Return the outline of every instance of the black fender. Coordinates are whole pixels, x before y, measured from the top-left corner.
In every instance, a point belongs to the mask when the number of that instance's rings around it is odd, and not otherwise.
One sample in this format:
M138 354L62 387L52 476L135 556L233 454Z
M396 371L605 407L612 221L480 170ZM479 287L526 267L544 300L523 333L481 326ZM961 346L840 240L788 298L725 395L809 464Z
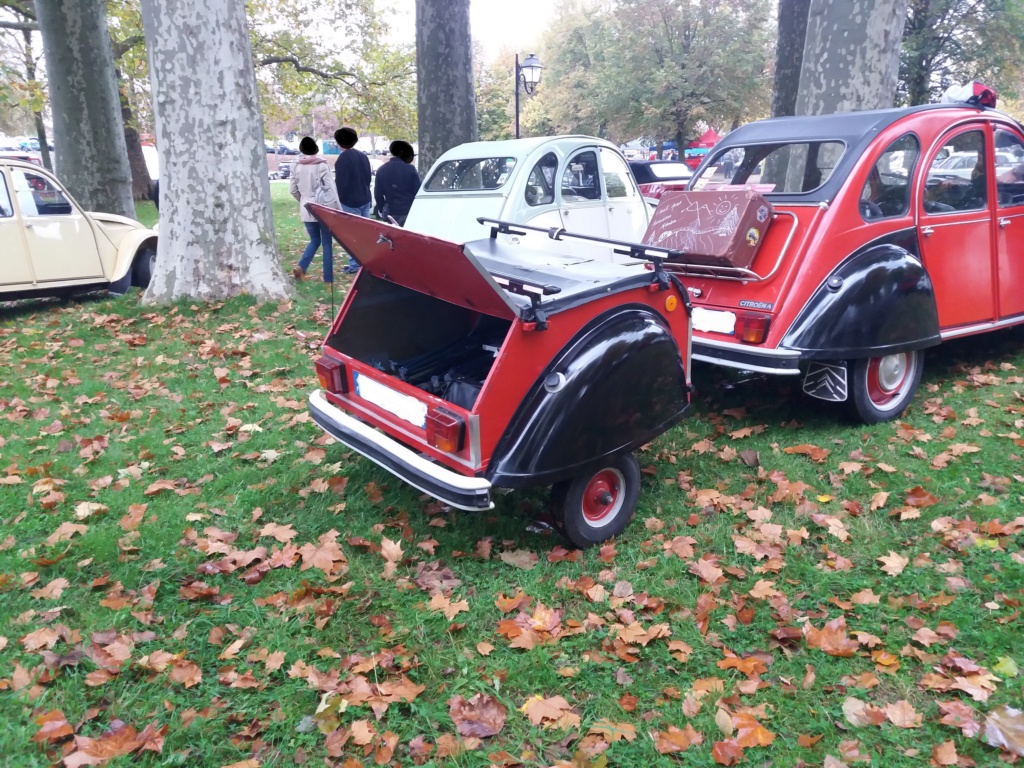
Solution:
M785 335L780 346L801 351L802 359L823 359L832 360L872 357L936 345L940 342L938 315L932 282L918 254L916 232L911 228L869 243L845 259L815 291Z
M486 475L498 487L520 487L549 484L572 477L603 459L638 448L674 425L683 415L689 403L689 389L682 355L666 320L645 305L623 305L600 315L588 323L556 356L525 397L493 453Z

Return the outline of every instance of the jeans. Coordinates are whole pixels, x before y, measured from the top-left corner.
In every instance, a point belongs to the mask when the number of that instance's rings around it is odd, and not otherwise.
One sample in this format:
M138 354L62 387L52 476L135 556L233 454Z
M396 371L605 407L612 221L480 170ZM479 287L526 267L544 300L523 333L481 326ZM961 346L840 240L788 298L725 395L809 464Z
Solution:
M332 235L327 226L318 222L303 222L310 239L299 262L299 267L306 273L314 256L319 249L323 246L323 264L324 282L329 283L333 282L333 266Z
M367 218L370 217L372 201L361 206L355 207L342 204L342 211L349 214L356 215ZM359 264L349 255L348 271L354 272L359 268Z

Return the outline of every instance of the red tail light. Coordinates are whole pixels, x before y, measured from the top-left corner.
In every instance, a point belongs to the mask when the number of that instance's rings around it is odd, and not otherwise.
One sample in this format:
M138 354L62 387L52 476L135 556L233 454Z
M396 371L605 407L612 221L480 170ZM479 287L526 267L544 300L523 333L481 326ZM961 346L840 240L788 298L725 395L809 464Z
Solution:
M323 355L315 362L315 368L320 386L329 392L336 393L347 393L348 385L344 365L340 361Z
M426 419L426 434L427 442L440 450L450 453L457 453L462 447L465 428L464 422L459 416L441 408L435 408L428 412Z
M744 343L753 344L761 344L767 337L771 319L769 315L751 312L743 312L737 318L735 328L735 336Z

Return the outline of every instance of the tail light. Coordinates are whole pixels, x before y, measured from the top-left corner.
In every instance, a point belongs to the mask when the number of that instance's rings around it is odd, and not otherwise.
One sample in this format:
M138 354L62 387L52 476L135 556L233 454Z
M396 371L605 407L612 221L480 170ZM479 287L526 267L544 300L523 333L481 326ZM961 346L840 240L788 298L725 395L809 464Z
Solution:
M759 313L749 312L743 312L737 318L734 332L736 337L744 343L753 344L760 344L767 338L771 316Z
M315 362L315 368L320 386L329 392L336 393L348 393L348 384L344 366L342 362L326 356L322 356Z
M426 419L426 434L427 442L440 450L450 453L456 453L462 449L465 426L462 418L442 408L435 408L428 412Z

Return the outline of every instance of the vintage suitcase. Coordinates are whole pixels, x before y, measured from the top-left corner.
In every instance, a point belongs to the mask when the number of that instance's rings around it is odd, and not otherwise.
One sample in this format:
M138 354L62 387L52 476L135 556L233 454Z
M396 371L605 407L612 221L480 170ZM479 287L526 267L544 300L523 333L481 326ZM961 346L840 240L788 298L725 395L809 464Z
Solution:
M772 206L760 193L750 189L731 190L681 191L668 192L661 199L644 236L643 243L681 251L684 255L680 260L688 263L711 266L750 268L772 219Z

